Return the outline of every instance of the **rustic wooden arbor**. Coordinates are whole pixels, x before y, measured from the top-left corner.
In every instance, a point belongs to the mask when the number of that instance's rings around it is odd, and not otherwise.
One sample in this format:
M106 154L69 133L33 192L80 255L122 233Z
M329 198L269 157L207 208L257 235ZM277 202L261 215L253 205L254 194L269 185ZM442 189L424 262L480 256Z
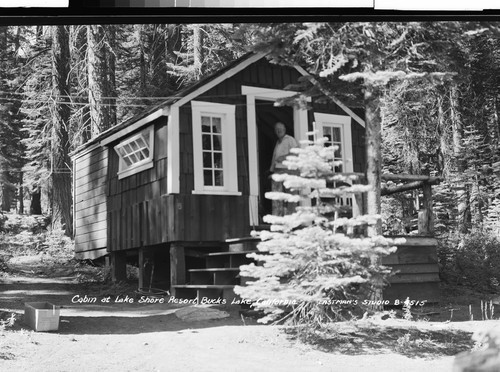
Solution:
M408 297L418 301L438 302L440 296L439 287L439 270L437 256L437 241L434 235L434 222L432 186L440 182L440 178L421 175L403 175L384 174L380 177L385 181L393 181L406 182L401 185L392 187L381 188L381 195L386 196L413 190L422 190L422 196L418 195L417 203L420 207L418 211L418 235L397 236L405 239L406 243L399 245L397 251L382 260L383 264L391 267L395 273L389 280L389 284L384 291L384 299L393 300L397 299L404 300Z

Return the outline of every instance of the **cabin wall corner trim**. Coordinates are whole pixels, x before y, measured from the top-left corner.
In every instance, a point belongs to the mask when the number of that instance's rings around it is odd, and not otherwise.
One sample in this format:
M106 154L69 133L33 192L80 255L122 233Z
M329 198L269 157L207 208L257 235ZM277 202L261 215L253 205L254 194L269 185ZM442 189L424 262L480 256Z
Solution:
M167 194L175 194L179 193L180 187L180 179L179 181L180 173L180 148L179 141L180 143L179 124L179 106L175 104L171 106L170 114L168 117L167 132L168 139L167 174Z

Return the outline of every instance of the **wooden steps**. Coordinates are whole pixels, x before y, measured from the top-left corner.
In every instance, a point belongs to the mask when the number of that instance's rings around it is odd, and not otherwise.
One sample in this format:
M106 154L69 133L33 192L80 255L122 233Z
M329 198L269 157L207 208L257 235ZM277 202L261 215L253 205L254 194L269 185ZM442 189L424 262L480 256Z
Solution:
M247 258L247 254L257 251L256 246L260 240L257 238L248 237L239 239L231 239L221 243L217 249L203 250L194 250L190 248L190 257L194 257L194 262L190 265L186 262L186 284L172 285L172 292L176 297L181 298L197 299L198 303L202 303L205 299L224 300L228 302L237 297L234 291L234 286L245 284L246 278L241 278L239 267L242 265L251 263L253 259Z
M191 247L189 252L192 262L186 259L185 276L186 281L172 286L172 293L178 298L197 298L200 302L202 298L223 299L230 302L233 298L237 298L233 290L236 285L243 285L252 278L240 277L239 266L253 262L247 255L257 251L256 247L259 241L257 238L243 238L222 242L219 247L206 247L195 250ZM408 297L413 300L432 302L438 302L441 296L439 284L440 283L437 253L437 241L434 237L416 236L405 236L405 242L398 245L397 252L383 258L382 263L392 268L394 275L389 278L389 285L384 288L384 299L392 302L396 300L404 301Z

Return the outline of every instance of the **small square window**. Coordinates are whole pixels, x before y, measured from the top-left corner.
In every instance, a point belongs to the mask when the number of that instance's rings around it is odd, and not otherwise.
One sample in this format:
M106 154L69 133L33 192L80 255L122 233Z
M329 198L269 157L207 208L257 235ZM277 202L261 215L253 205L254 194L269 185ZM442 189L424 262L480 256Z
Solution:
M119 157L119 168L118 175L119 179L123 178L152 167L153 165L153 148L154 130L152 126L126 139L116 146L115 145L115 150Z

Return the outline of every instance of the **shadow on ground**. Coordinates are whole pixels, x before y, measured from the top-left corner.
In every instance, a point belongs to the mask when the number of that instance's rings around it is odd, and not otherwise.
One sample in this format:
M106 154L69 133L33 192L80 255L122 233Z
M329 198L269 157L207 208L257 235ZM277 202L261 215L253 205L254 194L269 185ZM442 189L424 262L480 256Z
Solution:
M199 329L216 327L239 326L255 324L247 319L244 324L241 319L232 316L229 318L188 322L181 320L174 314L166 315L153 315L141 317L100 316L60 316L59 330L53 333L68 335L104 335L117 334L115 335L150 333L159 332L180 332L187 331L194 333ZM18 315L15 325L10 329L14 331L19 330L31 330L24 322L24 315Z
M226 326L232 326L251 325L257 323L251 318L241 318L238 306L226 306L220 309L231 314L228 318L187 322L178 318L174 313L184 306L174 303L168 303L169 297L164 298L165 304L138 304L138 295L134 290L134 285L127 284L115 285L87 284L78 284L72 281L59 278L53 279L22 277L10 277L7 284L0 285L0 313L5 318L15 312L17 320L12 330L30 329L24 323L24 304L28 302L48 302L60 307L60 325L57 333L64 334L86 335L113 334L133 334L157 332L179 332L184 330ZM76 295L80 298L96 298L96 303L79 303L74 301ZM133 299L134 303L116 303L116 298L126 298ZM102 303L101 298L110 297L111 303Z
M470 351L474 344L471 338L472 333L459 330L441 330L437 331L411 328L383 327L377 328L373 327L365 328L361 327L349 332L338 332L332 331L311 337L308 341L312 343L317 349L327 352L333 352L350 355L375 354L387 352L396 352L411 358L435 358L441 356L452 356L464 351Z

